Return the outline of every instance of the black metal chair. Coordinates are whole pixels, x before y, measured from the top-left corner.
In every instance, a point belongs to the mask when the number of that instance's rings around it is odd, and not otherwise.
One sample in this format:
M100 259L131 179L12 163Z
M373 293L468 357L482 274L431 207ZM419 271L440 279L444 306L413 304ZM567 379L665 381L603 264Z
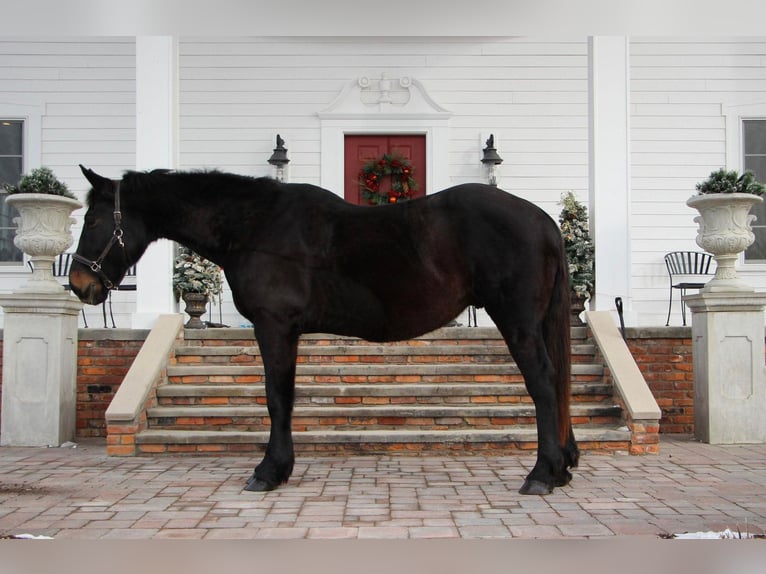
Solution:
M136 266L134 265L128 269L122 282L116 290L121 291L137 291L137 284L130 279L136 277ZM109 314L112 328L116 328L116 326L113 314L112 301L112 289L109 292L108 298L102 306L102 312L104 324L104 328L107 328L106 306L108 302Z
M467 311L468 327L478 327L476 315L476 307L472 305L467 307Z
M708 281L702 281L703 277L713 275L715 271L712 267L713 256L707 253L690 251L675 251L666 254L664 258L670 282L668 316L665 326L669 326L674 289L680 290L681 300L681 309L683 325L686 326L686 308L683 299L688 289L701 289Z

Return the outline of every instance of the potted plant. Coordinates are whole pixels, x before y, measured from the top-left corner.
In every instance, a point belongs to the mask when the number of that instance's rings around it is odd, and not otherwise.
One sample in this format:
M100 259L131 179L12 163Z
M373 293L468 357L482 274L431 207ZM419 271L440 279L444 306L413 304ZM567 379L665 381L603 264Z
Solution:
M711 173L709 177L695 186L698 193L686 201L687 205L698 210L700 214L694 220L699 226L696 241L701 248L713 254L717 263L716 275L702 290L706 292L748 291L754 290L737 277L735 265L740 253L755 241L751 226L756 217L749 213L752 206L763 202L762 196L766 189L748 170L740 176L737 171L722 168Z
M17 229L14 244L30 258L33 271L32 276L26 284L17 291L32 293L58 293L63 291L63 287L56 281L52 274L52 268L55 258L73 244L73 238L70 229L75 220L70 216L73 211L82 207L64 183L58 180L52 170L46 167L40 167L23 176L17 186L4 185L8 195L5 200L6 204L15 208L20 214L12 219L17 225Z
M589 233L587 208L577 200L573 192L569 191L563 195L559 204L563 206L559 219L560 227L563 238L569 266L571 317L572 324L581 324L580 315L585 307L585 302L592 296L594 287L594 246Z
M204 328L205 324L199 319L207 310L208 301L213 300L213 296L222 292L222 276L220 267L186 247L180 245L175 259L173 277L173 288L176 295L184 300L186 313L190 316L190 320L186 323L186 328Z

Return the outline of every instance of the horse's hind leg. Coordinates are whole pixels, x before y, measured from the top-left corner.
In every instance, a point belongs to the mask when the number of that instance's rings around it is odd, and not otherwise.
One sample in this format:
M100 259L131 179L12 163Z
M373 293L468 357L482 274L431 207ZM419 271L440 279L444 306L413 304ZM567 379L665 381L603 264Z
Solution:
M289 479L294 466L294 452L291 431L291 423L295 392L295 375L298 340L297 336L274 336L274 331L266 332L261 323L256 333L264 365L266 384L267 407L271 421L270 435L263 460L257 465L245 488L249 491L265 491L272 490Z
M546 349L540 328L510 327L494 319L504 337L511 353L523 375L527 389L535 404L538 445L537 463L527 477L519 492L523 494L550 494L555 487L566 485L571 479L571 474L567 469L571 456L568 456L568 451L559 444L558 437L559 424L554 369Z

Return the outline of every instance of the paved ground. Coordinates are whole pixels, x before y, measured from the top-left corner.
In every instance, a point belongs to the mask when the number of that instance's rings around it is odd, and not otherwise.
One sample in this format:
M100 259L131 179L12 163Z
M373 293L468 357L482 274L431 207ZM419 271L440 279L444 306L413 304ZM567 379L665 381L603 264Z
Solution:
M621 536L647 536L727 529L760 534L766 530L766 446L710 446L685 437L663 438L660 456L641 456L584 454L572 484L546 497L523 497L516 492L534 461L533 455L505 456L464 455L452 456L299 456L290 484L272 493L251 493L240 490L256 462L246 457L215 457L107 458L103 442L82 443L76 448L43 449L0 447L0 536L31 534L72 539L218 538L293 539L519 538L526 539L597 538Z

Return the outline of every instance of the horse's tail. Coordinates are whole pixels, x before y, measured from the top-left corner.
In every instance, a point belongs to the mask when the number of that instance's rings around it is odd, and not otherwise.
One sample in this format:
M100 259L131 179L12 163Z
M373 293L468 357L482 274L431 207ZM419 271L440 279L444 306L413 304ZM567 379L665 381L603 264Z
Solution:
M577 453L572 432L570 413L571 359L570 328L570 294L568 264L566 255L562 246L551 299L544 320L544 334L545 342L554 370L555 388L558 410L559 445L569 454L569 464L575 467L577 463Z

